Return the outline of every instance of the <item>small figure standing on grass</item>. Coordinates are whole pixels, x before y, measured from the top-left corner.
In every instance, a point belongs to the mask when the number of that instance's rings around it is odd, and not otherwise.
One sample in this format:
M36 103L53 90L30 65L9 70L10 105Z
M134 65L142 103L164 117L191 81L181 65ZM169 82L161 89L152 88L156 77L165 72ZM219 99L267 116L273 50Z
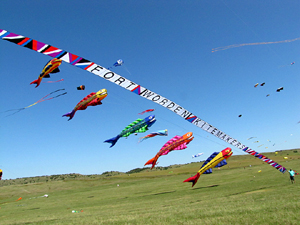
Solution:
M290 171L288 171L290 175L290 179L293 185L294 182L295 184L295 178L294 180L295 174L295 173L291 168Z

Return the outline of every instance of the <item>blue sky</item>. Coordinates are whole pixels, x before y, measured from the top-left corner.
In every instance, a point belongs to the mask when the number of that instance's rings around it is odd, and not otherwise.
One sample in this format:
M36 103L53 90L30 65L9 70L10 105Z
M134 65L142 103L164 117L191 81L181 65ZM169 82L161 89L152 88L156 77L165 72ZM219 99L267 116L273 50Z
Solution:
M0 28L18 34L49 44L80 56L107 68L120 58L125 62L123 66L111 69L116 73L175 102L217 128L258 152L269 152L300 147L300 116L299 91L300 41L265 45L253 45L212 52L213 48L235 44L283 41L299 37L300 1L231 1L227 0L203 1L54 1L0 1ZM63 83L43 83L37 88L28 84L37 78L44 66L52 58L1 39L0 43L1 99L0 167L4 172L3 179L69 173L100 174L106 171L126 171L143 166L172 137L191 131L195 137L185 150L172 152L158 160L160 166L193 162L206 159L213 152L232 146L234 154L245 154L240 150L193 125L169 110L88 72L63 62L58 73L51 75L50 81L64 79ZM123 138L112 148L103 141L117 135L129 124L138 118L143 118L149 114L138 116L139 112L153 107L157 121L148 132ZM108 95L101 105L77 112L71 122L61 115L71 111L84 96L103 88L108 89ZM6 110L26 107L51 92L61 88L67 89L67 95L37 104L10 117ZM164 129L169 129L169 137L155 137L138 144L138 138L151 132ZM77 91L76 87L83 84L87 87L84 91ZM267 83L262 87L253 88L255 83ZM201 157L192 159L192 154L204 153ZM281 85L285 90L276 92ZM253 136L258 138L246 140Z

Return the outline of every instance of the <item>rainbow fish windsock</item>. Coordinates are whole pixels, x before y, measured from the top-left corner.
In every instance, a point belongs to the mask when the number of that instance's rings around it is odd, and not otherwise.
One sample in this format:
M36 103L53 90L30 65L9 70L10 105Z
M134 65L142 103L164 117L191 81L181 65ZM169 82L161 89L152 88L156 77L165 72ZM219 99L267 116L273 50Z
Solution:
M214 152L203 164L200 169L195 176L189 178L183 181L184 182L193 182L192 187L196 184L201 174L207 174L212 173L212 168L215 167L219 167L223 166L227 164L226 159L228 159L233 153L231 149L232 148L227 148L219 152Z

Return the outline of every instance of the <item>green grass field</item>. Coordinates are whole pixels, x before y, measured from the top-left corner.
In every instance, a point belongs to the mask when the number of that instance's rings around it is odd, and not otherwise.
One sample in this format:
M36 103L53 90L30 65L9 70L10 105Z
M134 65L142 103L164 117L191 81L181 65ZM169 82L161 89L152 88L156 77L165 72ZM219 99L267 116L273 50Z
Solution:
M0 224L137 224L272 224L300 224L300 176L296 176L296 184L291 184L288 173L283 174L267 164L249 155L243 156L233 156L228 160L228 164L220 169L214 169L212 174L202 175L195 186L191 189L191 183L183 183L183 181L198 171L202 163L193 163L185 165L174 165L167 168L158 168L152 171L146 170L135 173L126 173L108 172L101 175L92 175L86 176L75 174L43 177L23 178L12 180L0 180ZM276 157L274 153L266 153L265 155L289 169L300 171L300 149L280 151ZM46 194L50 197L40 197ZM286 155L289 159L283 159Z

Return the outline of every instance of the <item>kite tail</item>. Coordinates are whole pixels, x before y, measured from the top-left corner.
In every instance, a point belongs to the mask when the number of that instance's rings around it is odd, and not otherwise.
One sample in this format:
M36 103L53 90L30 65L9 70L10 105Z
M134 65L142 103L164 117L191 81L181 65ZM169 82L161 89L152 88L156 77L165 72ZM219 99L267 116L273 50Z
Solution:
M150 137L145 137L147 136L143 137L139 138L139 139L138 143L142 142L144 140L149 138Z
M31 82L30 84L37 84L36 87L38 87L40 85L41 81L40 77L39 79L37 79Z
M196 175L185 180L182 182L192 182L193 183L192 187L196 184L200 176L200 175L198 172Z
M156 164L157 160L158 160L158 156L156 156L146 162L144 166L147 165L153 164L152 165L151 169L153 169Z
M109 143L113 144L111 145L110 148L114 146L121 136L119 135L117 135L117 136L110 139L104 141L104 142Z
M63 117L66 116L66 117L70 117L68 121L72 119L74 116L76 111L73 109L72 111L68 113L63 115Z

